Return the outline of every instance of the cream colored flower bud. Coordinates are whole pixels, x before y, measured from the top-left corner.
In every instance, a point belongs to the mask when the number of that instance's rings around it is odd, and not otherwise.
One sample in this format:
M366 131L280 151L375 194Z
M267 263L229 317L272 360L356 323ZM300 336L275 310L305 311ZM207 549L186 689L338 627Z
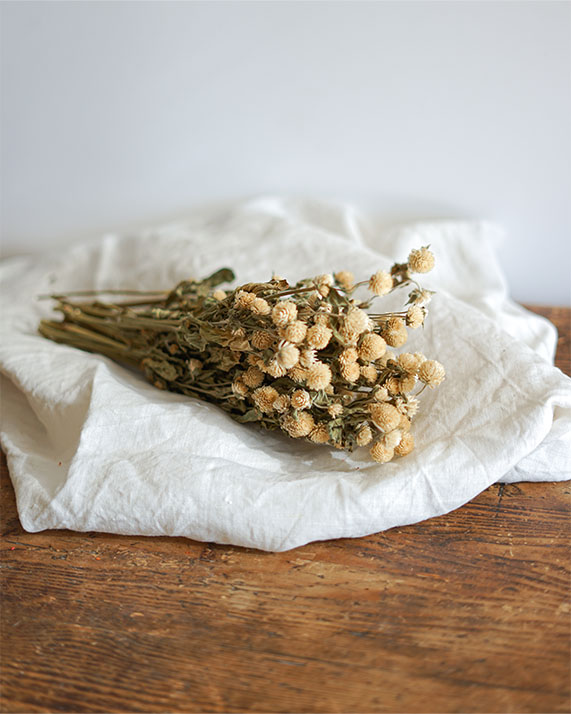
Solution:
M315 427L315 423L311 413L304 411L298 413L297 418L293 416L286 416L282 419L281 428L287 432L292 438L298 438L308 436Z
M421 307L414 305L408 309L406 319L406 324L412 329L416 329L421 326L424 322L425 316L425 310Z
M270 333L260 330L256 330L253 334L251 338L251 343L256 349L263 350L267 349L274 343L274 339Z
M400 422L399 423L398 428L403 432L407 431L409 430L411 426L411 422L409 418L404 414L401 414Z
M384 355L386 351L386 342L381 336L373 332L364 335L359 346L359 358L365 362L375 361Z
M322 325L314 325L307 330L306 342L310 347L318 350L323 349L328 345L332 335L332 330Z
M382 328L382 335L388 345L392 347L400 347L407 341L408 335L404 321L401 318L393 317L388 319Z
M354 330L350 329L345 325L342 325L339 331L339 335L341 340L341 344L347 347L356 346L360 335L360 333Z
M276 303L272 310L272 321L278 326L283 326L287 325L295 320L297 316L297 306L292 301L287 300L283 301L280 301Z
M304 367L308 367L312 364L318 361L317 357L317 353L315 349L309 348L301 351L300 356L300 364Z
M421 362L416 354L406 353L401 353L397 358L397 362L402 368L405 372L411 375L416 375L420 366Z
M390 292L393 287L393 279L391 275L385 271L379 270L369 279L369 290L374 294L378 296L383 296Z
M331 383L331 371L328 365L321 362L317 362L310 366L307 371L306 383L309 389L319 390L323 389Z
M394 450L386 447L381 441L376 441L369 451L371 455L374 460L380 463L387 463L393 458L394 454Z
M340 370L342 378L346 381L350 383L354 383L359 379L360 375L360 367L358 363L354 362L351 362L343 366L342 365Z
M427 360L420 366L418 374L420 380L426 384L429 388L433 388L441 384L445 377L445 370L442 364L435 360Z
M382 440L384 445L389 449L394 449L400 444L403 434L398 428L394 430L385 434Z
M242 398L247 394L249 390L242 377L237 377L232 383L232 391L234 395L240 397L238 398Z
M353 331L360 334L369 328L369 316L365 311L357 307L350 307L343 321L343 327L349 331Z
M416 384L416 376L408 374L403 376L399 379L400 387L399 391L403 394L407 394L413 390Z
M280 364L276 358L272 358L267 364L264 364L263 368L261 367L265 373L275 378L279 378L285 376L287 372L286 368Z
M234 299L234 306L240 308L244 309L248 309L256 298L256 294L242 290L238 290L235 294Z
M419 400L414 397L408 397L406 407L406 412L407 416L411 419L415 416L418 411L419 407Z
M357 350L353 347L350 347L343 350L339 355L337 359L341 367L343 367L358 360L359 354Z
M325 327L330 327L330 319L328 314L324 313L320 313L316 315L314 319L315 325L321 325Z
M246 385L251 388L255 388L261 385L264 380L264 374L258 367L254 366L250 366L243 374L243 380Z
M291 406L295 409L308 409L311 405L311 398L309 394L306 390L301 389L297 389L292 393L291 398Z
M252 397L257 408L264 413L270 413L273 409L273 405L279 394L273 387L269 386L258 387L253 393Z
M384 384L385 387L391 395L395 395L400 393L400 381L401 380L394 376L386 380Z
M285 339L293 343L297 344L301 343L305 339L307 332L307 327L305 323L299 320L295 320L288 325L285 329L284 334Z
M361 376L370 384L372 384L376 382L378 375L376 368L370 364L366 365L360 367L360 372Z
M401 415L393 405L386 403L374 403L369 406L369 410L373 421L382 431L389 432L398 427Z
M354 276L352 272L348 271L338 271L334 276L337 283L342 289L346 291L350 291L353 287L354 281Z
M288 377L297 383L303 383L307 380L308 370L298 364L288 371Z
M256 297L249 306L251 312L257 315L268 315L271 310L270 306L266 300L262 298Z
M370 425L366 424L359 429L356 436L356 441L357 445L362 447L368 445L372 441L373 435Z
M319 423L309 434L309 438L313 443L323 444L329 442L329 433L327 427L323 423Z
M290 407L290 397L284 394L280 394L276 399L273 404L273 409L278 413L282 414L288 411Z
M374 399L378 402L386 402L389 398L388 390L384 387L379 387L374 390L373 395Z
M218 289L213 291L212 296L215 300L221 301L225 299L226 297L226 293L224 290Z
M405 456L411 452L414 448L414 440L413 435L409 432L404 433L400 442L395 448L395 453L399 456Z
M314 282L320 295L324 297L328 296L330 289L334 282L333 276L330 274L326 274L318 276L314 279Z
M337 402L336 402L332 404L326 409L331 417L335 418L339 416L343 413L343 407L341 403Z
M433 269L435 262L434 256L426 246L421 248L412 250L409 255L408 260L408 264L410 271L418 273L427 273Z
M279 364L287 370L292 368L298 363L300 354L299 349L289 342L285 342L281 345L277 355L277 360Z

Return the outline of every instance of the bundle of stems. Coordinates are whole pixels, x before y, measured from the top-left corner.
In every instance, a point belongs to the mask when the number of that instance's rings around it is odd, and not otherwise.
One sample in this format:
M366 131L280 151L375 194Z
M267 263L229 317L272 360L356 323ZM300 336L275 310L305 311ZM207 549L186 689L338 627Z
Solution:
M435 259L427 246L410 252L407 262L394 264L389 272L379 270L367 280L356 283L348 270L307 278L292 285L277 275L267 282L249 283L228 291L218 287L235 279L232 270L224 267L203 280L183 280L171 292L89 291L52 295L63 320L42 320L38 330L46 338L140 368L153 386L214 403L239 422L255 422L267 429L282 429L288 436L348 450L367 445L374 460L383 463L410 453L415 445L410 426L419 406L417 397L425 387L436 388L445 377L443 365L418 353L395 353L388 349L404 346L409 330L423 325L432 293L422 288L411 275L430 271ZM381 312L378 306L384 296L408 286L408 299L401 311ZM356 298L355 291L366 286L369 294L363 301Z

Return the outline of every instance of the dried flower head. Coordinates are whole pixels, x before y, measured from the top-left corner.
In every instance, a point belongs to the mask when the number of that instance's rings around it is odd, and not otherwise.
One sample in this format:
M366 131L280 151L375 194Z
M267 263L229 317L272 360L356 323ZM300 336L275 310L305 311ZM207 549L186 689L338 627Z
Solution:
M256 294L242 290L238 290L235 294L234 299L234 306L241 309L249 309L251 305L256 298Z
M369 289L374 295L381 296L388 294L393 289L393 279L391 275L385 271L379 270L373 275L371 277L369 281Z
M343 413L343 408L342 404L338 402L334 402L334 403L330 405L327 409L328 412L331 417L335 418L339 416Z
M380 402L384 402L389 400L389 396L388 391L386 387L377 387L373 393L373 397L375 401Z
M378 373L376 369L373 365L369 364L368 365L364 365L360 367L361 378L364 378L367 383L372 384L376 382L378 377Z
M303 322L299 320L296 320L287 325L285 329L284 334L285 339L292 343L300 344L305 339L307 332L307 325Z
M422 362L416 354L406 353L401 353L397 358L398 363L407 374L416 375L420 366Z
M343 321L343 329L360 334L367 330L370 322L368 314L360 308L356 307L350 307Z
M411 329L415 329L419 327L424 323L425 317L425 309L416 305L413 305L408 309L406 317L406 323Z
M318 276L313 280L319 293L322 297L328 297L330 289L334 282L333 276L330 274L324 274Z
M435 360L426 360L421 365L418 372L419 379L426 384L429 388L433 388L441 384L445 377L445 370L442 364Z
M297 316L297 307L295 303L289 300L283 300L276 303L271 312L273 323L278 326L283 326L287 325L295 320Z
M410 374L406 374L408 375L402 376L399 380L399 392L403 394L407 394L413 390L416 384L416 377Z
M395 453L399 456L405 456L409 454L414 448L414 440L413 435L409 432L405 432L402 436L400 443L395 447Z
M295 382L300 384L305 382L307 378L308 373L308 369L298 364L288 371L288 377Z
M288 342L284 342L280 347L277 356L277 361L286 371L296 365L299 361L300 351L296 346Z
M291 395L291 406L295 409L308 409L311 405L311 398L309 394L306 390L300 389L296 389Z
M330 384L332 375L329 366L321 362L316 362L307 369L307 374L306 383L308 388L316 390L320 390L323 389Z
M359 357L359 354L356 348L350 347L343 350L339 355L337 359L341 367L342 368L349 364L357 361Z
M243 381L247 386L251 388L255 388L261 385L264 380L264 374L258 367L254 366L250 366L244 373L242 376Z
M384 355L386 351L386 342L381 336L373 332L365 334L360 343L359 348L359 357L362 361L367 362L375 361Z
M347 291L351 291L353 287L354 281L354 276L352 272L346 270L337 272L334 276L337 283L343 290Z
M251 312L257 315L268 315L271 310L270 306L267 301L263 298L256 297L249 305L249 308Z
M319 423L309 434L309 439L313 442L319 444L323 444L329 442L329 433L327 427L323 423Z
M400 444L402 437L402 433L398 428L387 433L382 437L382 441L385 446L389 449L394 449Z
M380 429L385 432L389 432L397 428L400 422L400 414L394 406L388 403L374 403L370 405L369 410L374 424Z
M286 375L287 370L276 358L272 358L268 363L263 365L264 366L260 368L268 375L277 379Z
M240 398L245 397L249 390L242 377L240 376L233 380L232 385L232 391L234 395Z
M258 388L253 392L252 397L257 408L263 413L268 414L273 410L273 404L279 395L276 389L270 386L264 386Z
M213 291L212 296L215 300L221 301L225 299L226 297L226 292L223 290L218 289Z
M308 367L312 364L318 361L317 354L316 350L312 348L308 348L301 351L300 356L300 364L304 367Z
M408 265L411 272L422 273L427 273L433 269L435 261L434 256L426 246L419 249L413 249L410 253L408 259Z
M372 441L373 435L372 431L369 425L367 424L359 428L356 437L356 441L357 445L362 447L368 445Z
M264 350L268 348L274 344L274 339L270 333L260 330L256 330L253 334L251 338L251 343L253 347L259 350Z
M315 422L312 415L306 411L298 412L297 416L289 415L282 418L281 425L282 429L286 431L291 437L298 438L308 436L315 426Z
M273 408L276 412L281 414L285 413L289 410L290 406L290 397L285 394L280 394L273 403Z
M400 347L407 341L408 335L404 321L400 318L396 317L390 317L384 324L382 328L382 335L387 344L393 347Z
M331 329L319 324L317 324L309 328L307 332L306 341L309 347L319 350L324 349L328 344L332 335Z
M387 463L393 458L394 454L394 450L385 446L382 441L378 441L373 444L370 450L370 454L374 460L380 463Z
M351 383L355 383L359 379L360 375L360 365L355 362L351 362L341 366L340 372L343 379L347 382Z

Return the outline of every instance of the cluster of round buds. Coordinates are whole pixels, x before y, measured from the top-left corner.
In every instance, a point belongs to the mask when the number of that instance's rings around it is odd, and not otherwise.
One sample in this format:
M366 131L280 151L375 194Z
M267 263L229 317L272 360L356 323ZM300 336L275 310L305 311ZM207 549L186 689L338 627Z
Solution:
M215 290L208 305L217 305L213 324L221 325L226 314L231 317L230 330L223 335L238 363L232 368L230 407L242 413L250 407L256 419L269 428L278 427L291 437L344 449L367 446L373 459L381 463L409 454L415 444L409 429L418 409L417 389L434 388L444 380L444 367L418 353L393 354L388 348L398 349L406 343L409 329L416 329L424 324L431 293L421 288L410 275L427 272L434 266L434 258L427 246L410 252L406 263L396 264L389 270L380 269L363 282L356 282L353 273L347 270L322 274L293 285L275 275L269 283L250 283L232 292ZM373 302L411 282L413 287L404 311L383 313L370 309ZM371 297L363 300L355 291L366 286Z

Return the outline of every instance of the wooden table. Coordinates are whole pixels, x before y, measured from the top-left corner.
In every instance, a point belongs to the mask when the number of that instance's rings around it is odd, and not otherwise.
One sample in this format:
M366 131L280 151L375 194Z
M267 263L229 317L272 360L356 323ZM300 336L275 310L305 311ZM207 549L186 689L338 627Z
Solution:
M293 712L568 712L570 708L569 525L569 483L528 483L490 487L470 503L448 515L363 538L314 543L279 555L176 538L143 538L55 531L24 533L17 518L13 492L4 463L2 474L3 513L2 712ZM560 327L558 365L570 373L570 310L536 308Z

